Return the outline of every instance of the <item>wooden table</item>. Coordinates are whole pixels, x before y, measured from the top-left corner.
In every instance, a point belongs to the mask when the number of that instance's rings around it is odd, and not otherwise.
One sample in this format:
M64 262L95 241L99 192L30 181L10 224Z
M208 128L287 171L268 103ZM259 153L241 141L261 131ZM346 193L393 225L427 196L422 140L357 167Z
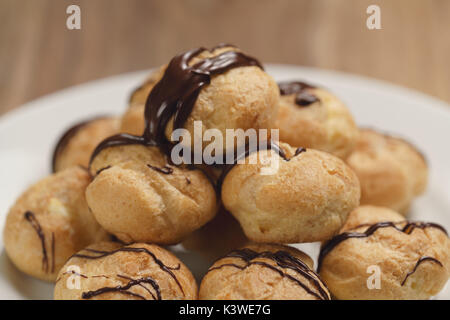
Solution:
M280 1L268 0L172 0L168 1L120 0L0 0L0 114L17 107L25 102L60 89L91 80L125 72L158 66L168 61L176 53L195 46L210 46L220 42L234 43L264 62L289 63L351 72L385 80L422 91L450 102L450 0L284 0ZM371 3L381 6L382 30L368 30L366 26L366 9ZM81 30L67 30L66 25L66 7L74 3L81 7Z

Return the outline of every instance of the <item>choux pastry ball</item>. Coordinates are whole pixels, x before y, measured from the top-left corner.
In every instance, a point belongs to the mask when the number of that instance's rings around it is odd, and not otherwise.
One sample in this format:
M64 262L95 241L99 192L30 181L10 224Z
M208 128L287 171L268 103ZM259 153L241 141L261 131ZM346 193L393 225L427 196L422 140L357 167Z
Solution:
M106 138L119 132L120 121L118 118L110 117L100 117L81 122L67 130L61 137L54 149L52 165L54 173L55 172L74 166L80 165L86 168L88 167L91 154L99 143Z
M137 243L125 246L112 242L102 242L90 246L80 251L69 259L59 273L54 292L54 299L59 300L197 300L197 285L193 276L187 267L176 257L168 251L154 244Z
M428 168L424 157L414 146L404 140L379 133L373 130L365 129L361 129L357 145L355 149L346 161L358 176L361 186L361 204L365 204L388 207L403 214L407 213L414 198L423 193L426 187L428 178Z
M94 157L90 167L91 173L94 177L86 191L86 199L96 219L103 228L125 242L149 242L161 244L174 244L179 242L185 237L208 222L215 216L217 209L217 201L215 189L208 178L201 170L170 165L165 155L156 147L149 147L137 144L111 147L103 149L99 154Z
M89 173L80 167L71 167L49 176L41 180L27 189L17 200L8 213L3 233L3 237L6 253L17 268L27 274L46 281L54 281L59 270L70 256L89 244L109 238L107 234L99 225L94 218L87 205L85 197L85 190L91 180Z
M358 134L358 130L351 114L344 103L326 89L317 87L304 82L294 81L289 82L279 82L281 96L279 109L276 121L276 126L279 130L280 140L289 144L294 147L302 147L315 149L328 152L340 158L345 159L355 147Z
M294 248L286 246L273 244L253 244L231 252L215 262L209 269L201 283L198 297L203 300L330 300L331 296L326 286L314 271L312 259L304 253Z
M360 191L359 182L354 172L340 159L330 154L312 149L296 149L286 144L279 144L285 158L277 156L274 150L254 152L249 155L246 163L236 164L224 178L222 186L222 200L226 209L231 212L241 225L244 232L249 239L256 242L296 243L320 241L325 240L334 235L342 226L346 220L348 213L359 205ZM266 158L278 159L278 168L273 174L264 174L265 163L269 162Z
M362 300L383 299L428 299L442 290L450 275L450 241L444 228L439 225L433 223L405 221L402 215L388 208L365 205L360 207L351 212L346 223L338 235L323 244L319 258L319 269L320 275L327 285L334 296L338 299Z

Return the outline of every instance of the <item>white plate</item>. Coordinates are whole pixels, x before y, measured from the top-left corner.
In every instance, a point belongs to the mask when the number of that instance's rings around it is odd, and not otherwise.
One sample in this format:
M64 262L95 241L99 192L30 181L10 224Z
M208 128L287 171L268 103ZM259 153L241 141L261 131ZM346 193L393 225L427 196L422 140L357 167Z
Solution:
M415 201L412 208L412 218L440 223L450 230L450 149L448 148L450 135L450 106L438 100L410 90L373 80L340 73L293 66L269 65L265 69L278 80L301 79L329 88L347 103L359 125L377 128L387 132L403 136L423 150L429 162L430 168L430 178L427 192ZM64 90L29 103L0 118L0 226L2 231L8 209L27 186L50 172L50 159L53 147L61 133L75 122L100 114L121 114L125 109L130 91L143 80L147 72L139 72L114 77L85 84ZM16 270L6 256L0 239L0 299L52 299L53 285L29 278ZM196 255L185 252L177 252L181 259L185 261L199 278L209 264ZM303 245L304 250L316 255L317 245ZM437 296L446 299L450 299L450 291L448 287Z

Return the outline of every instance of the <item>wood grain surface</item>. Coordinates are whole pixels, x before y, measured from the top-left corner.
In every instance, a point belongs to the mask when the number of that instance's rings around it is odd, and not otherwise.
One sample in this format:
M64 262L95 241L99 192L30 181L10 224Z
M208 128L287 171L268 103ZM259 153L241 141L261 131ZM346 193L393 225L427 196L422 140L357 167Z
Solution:
M0 115L38 97L64 88L91 80L126 72L158 66L168 61L174 54L192 47L213 45L220 42L234 43L264 62L287 63L331 69L374 77L418 90L450 102L450 0L444 0L259 0L85 0L0 0ZM381 6L382 30L368 30L366 26L366 9L371 3ZM67 30L66 25L66 7L74 3L81 7L81 30Z

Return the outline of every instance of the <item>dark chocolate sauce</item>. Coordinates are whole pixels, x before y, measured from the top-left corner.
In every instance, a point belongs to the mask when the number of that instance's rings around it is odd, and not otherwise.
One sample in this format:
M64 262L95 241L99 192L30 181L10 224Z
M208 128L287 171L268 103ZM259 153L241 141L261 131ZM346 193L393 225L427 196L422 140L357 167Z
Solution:
M81 274L73 270L68 270L70 271L67 271L61 274L63 275L72 274L86 279L89 278L89 277L83 274ZM61 279L56 280L58 281Z
M306 152L306 148L300 147L298 147L295 152L293 157L294 157L302 153L302 152Z
M417 269L420 264L426 261L434 262L435 263L442 267L443 267L443 264L438 260L432 257L427 256L423 256L417 261L413 270L408 273L402 282L401 285L402 287L406 282L406 281Z
M57 143L54 149L52 159L52 172L56 172L56 164L58 156L62 153L68 144L71 139L83 128L87 125L93 122L93 121L101 119L106 118L105 116L101 116L99 117L95 117L91 119L83 121L73 126L66 131L61 137Z
M146 165L151 169L164 174L172 174L173 172L173 168L169 167L171 166L166 165L163 167L159 167L153 166L149 164Z
M181 266L179 263L177 267L170 267L165 265L162 261L158 259L154 253L145 248L124 247L111 251L104 251L86 248L88 249L83 249L95 255L82 254L78 253L71 256L84 259L99 259L108 256L112 255L118 252L127 252L144 253L152 257L153 261L160 267L160 269L169 274L170 278L171 276L177 284L183 294L185 293L178 279L172 271L175 270L179 270Z
M157 295L155 298L155 295L151 292L152 291L141 283L143 282L138 283L138 287L139 286L143 288L152 296L153 300L161 300L161 293L160 288L156 281L152 281L154 282L149 282L155 291ZM138 281L143 279L144 278L137 279L133 279L129 277L122 275L117 275L117 277L126 279L132 281ZM151 277L147 277L147 279L149 278Z
M155 144L146 140L142 137L132 135L124 133L122 133L107 138L100 143L95 149L92 154L90 160L91 164L93 160L103 149L106 149L110 147L137 144L147 146L151 146Z
M316 87L311 85L304 82L298 81L292 81L290 82L282 82L278 83L281 95L291 95L295 94L295 101L298 106L305 107L319 101L319 98L308 90Z
M324 244L321 248L318 261L318 271L320 271L324 257L343 241L353 238L365 238L370 236L374 233L381 228L393 228L400 232L410 234L417 228L423 229L428 228L436 228L442 231L447 235L447 232L444 227L434 223L400 221L402 222L379 222L371 225L363 232L345 232L337 235L331 239L324 243ZM396 225L402 223L406 224L401 228ZM360 225L362 226L354 227L357 228L366 225Z
M214 57L203 59L189 67L189 62L207 49L201 48L198 49L194 49L174 57L169 64L162 78L155 86L151 92L146 102L145 112L146 128L144 135L145 140L153 141L159 146L167 146L171 144L166 137L165 130L168 123L173 117L173 130L182 128L193 108L197 98L202 88L211 83L211 76L224 73L230 69L247 66L257 66L263 68L257 60L246 55L240 52L232 51L226 51Z
M40 224L37 219L35 215L30 211L26 211L24 214L24 218L29 222L36 232L40 240L42 249L42 268L46 274L49 270L49 259L46 247L45 238L45 236ZM54 255L54 235L52 232L52 251ZM54 270L54 261L53 262L52 269L52 273ZM53 260L54 260L54 256L53 255Z
M109 165L107 166L102 168L96 171L96 176L100 174L102 172L111 168L111 165Z
M197 98L202 88L210 84L212 76L224 73L231 69L248 66L256 66L262 68L261 64L255 59L237 51L227 51L210 58L203 59L191 66L189 64L193 58L206 51L210 52L218 48L230 46L226 44L222 44L211 50L200 48L191 50L176 56L171 60L160 81L155 85L147 98L144 115L146 126L143 136L139 137L130 135L118 135L108 138L97 146L91 157L91 162L99 152L106 148L119 145L136 144L159 147L163 153L170 155L170 151L173 144L165 136L166 125L173 118L173 130L183 127L195 104Z
M136 297L145 300L147 299L143 296L135 293L128 290L135 286L143 287L146 291L150 293L154 300L161 300L161 294L159 286L155 280L150 277L146 277L138 279L132 279L125 276L119 275L117 276L129 280L129 281L126 285L113 287L105 287L92 291L82 292L82 299L89 299L95 296L111 292L118 292ZM151 285L155 291L157 295L156 297L147 287L143 286L144 283L147 283Z
M280 250L275 252L265 251L260 253L248 248L241 249L233 251L223 258L235 258L243 260L246 264L242 266L234 263L225 263L216 267L209 268L208 272L226 267L231 267L244 270L252 265L258 265L272 270L278 273L280 276L285 277L294 282L310 294L321 300L330 300L331 298L326 288L326 285L321 281L319 276L302 261L296 258L286 251ZM306 284L297 278L283 271L282 269L289 269L294 271L310 282L316 290L313 290ZM268 259L274 261L277 266L261 261L253 261L256 259Z

